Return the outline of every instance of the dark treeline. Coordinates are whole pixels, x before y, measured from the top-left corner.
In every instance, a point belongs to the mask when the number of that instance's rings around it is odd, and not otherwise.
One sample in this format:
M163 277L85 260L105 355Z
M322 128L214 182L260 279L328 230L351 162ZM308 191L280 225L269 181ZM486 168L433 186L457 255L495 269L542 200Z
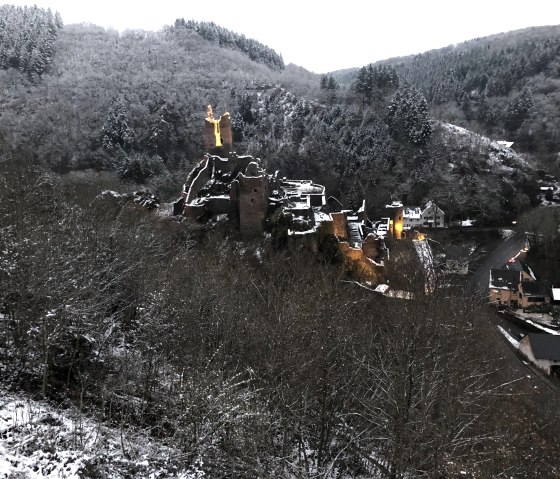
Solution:
M386 299L340 279L339 271L308 256L261 247L258 257L250 244L241 249L218 234L202 237L183 224L165 220L131 203L97 194L114 182L85 183L72 175L61 179L23 159L0 156L0 367L3 381L60 402L69 400L90 414L124 428L141 426L168 444L183 451L182 465L202 459L205 472L212 477L339 477L456 477L460 470L477 477L496 477L506 469L509 477L554 477L557 465L558 404L543 390L538 393L516 381L514 388L525 393L511 396L510 375L493 350L492 332L484 327L484 311L474 301L437 293L414 302ZM92 460L88 469L91 477L103 476L104 462ZM479 325L470 328L473 317Z
M282 70L285 68L282 57L272 49L253 39L246 38L246 37L219 26L212 22L198 22L191 20L177 19L175 22L175 28L185 28L196 32L205 39L216 43L222 47L230 48L244 53L252 60L266 65L272 68Z
M558 83L560 76L560 26L551 26L526 29L468 41L461 44L408 57L391 59L379 63L375 68L394 68L402 79L422 91L431 106L432 112L436 117L461 124L476 131L480 131L492 136L500 135L517 143L525 151L538 155L541 161L550 166L559 167L555 163L560 143L558 104L560 93ZM354 82L361 72L356 71L344 76L341 80Z

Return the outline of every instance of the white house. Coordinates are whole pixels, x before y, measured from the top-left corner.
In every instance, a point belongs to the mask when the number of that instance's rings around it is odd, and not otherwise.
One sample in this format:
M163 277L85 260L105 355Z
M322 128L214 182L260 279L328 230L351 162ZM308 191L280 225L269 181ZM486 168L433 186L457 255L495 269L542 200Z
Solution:
M423 208L419 207L403 207L403 230L412 229L418 227L432 227L439 228L444 227L444 212L433 201L429 201Z

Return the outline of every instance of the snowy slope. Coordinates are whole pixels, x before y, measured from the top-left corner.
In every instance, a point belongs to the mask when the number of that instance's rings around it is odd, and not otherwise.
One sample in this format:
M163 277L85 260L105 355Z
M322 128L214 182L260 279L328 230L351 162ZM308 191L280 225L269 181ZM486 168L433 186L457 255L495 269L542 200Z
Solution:
M529 172L534 168L528 163L526 159L510 147L508 147L501 141L494 140L453 124L442 122L439 125L441 129L444 144L450 148L467 148L482 154L485 158L485 164L481 165L487 172L502 173L511 173L515 171Z
M0 389L0 479L24 478L35 479L51 478L75 479L87 477L119 478L126 477L199 479L205 476L201 463L189 469L182 467L181 452L159 443L152 438L128 428L121 429L108 427L86 417L77 411L57 409L47 403L31 399L19 394L12 394Z

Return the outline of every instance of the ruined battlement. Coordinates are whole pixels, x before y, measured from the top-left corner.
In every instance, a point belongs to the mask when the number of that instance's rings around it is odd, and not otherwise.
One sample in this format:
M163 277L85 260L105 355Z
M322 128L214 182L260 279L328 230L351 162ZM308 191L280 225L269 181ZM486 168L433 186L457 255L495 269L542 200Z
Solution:
M175 211L192 221L204 222L213 217L225 217L239 232L243 240L261 237L267 229L287 238L288 246L305 248L315 253L319 252L319 246L330 235L344 257L345 268L351 272L357 272L363 278L370 280L380 280L384 274L382 261L386 251L382 238L375 234L374 226L367 217L364 202L359 210L355 212L344 209L340 202L334 198L325 196L325 187L310 180L293 180L279 177L278 172L269 175L260 165L260 160L249 155L240 156L230 150L226 158L215 154L206 154L189 174L183 189L182 200L175 204ZM215 120L209 106L205 126L205 134L210 151L225 144L222 122L227 114L222 115L219 120Z

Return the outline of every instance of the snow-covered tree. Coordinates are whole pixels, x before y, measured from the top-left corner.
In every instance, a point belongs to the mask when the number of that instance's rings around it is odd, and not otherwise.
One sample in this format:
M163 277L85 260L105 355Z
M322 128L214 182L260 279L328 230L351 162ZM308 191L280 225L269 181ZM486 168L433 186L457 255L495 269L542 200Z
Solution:
M432 133L432 129L429 120L427 102L423 95L416 88L406 85L397 90L392 99L388 109L389 110L386 119L391 135L397 139L408 142L415 146L422 146L426 144Z
M515 97L512 100L509 104L507 109L505 125L508 130L513 131L517 130L530 115L534 107L534 104L532 94L528 87L524 87L520 93Z
M134 142L134 133L128 124L127 109L124 100L119 97L115 97L112 101L108 116L102 128L102 142L103 148L112 154L116 154L120 151L126 152L130 150Z

